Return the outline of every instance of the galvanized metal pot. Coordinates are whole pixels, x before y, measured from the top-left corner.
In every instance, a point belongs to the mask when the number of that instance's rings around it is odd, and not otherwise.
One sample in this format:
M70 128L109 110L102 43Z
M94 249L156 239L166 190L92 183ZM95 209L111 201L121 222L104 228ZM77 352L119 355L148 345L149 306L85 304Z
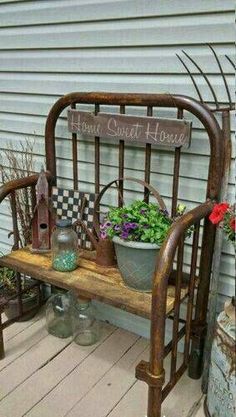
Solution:
M118 267L125 283L128 286L139 291L143 291L147 292L151 291L152 287L152 280L154 273L156 263L156 259L159 250L159 246L155 244L129 241L125 241L116 236L113 239L117 260Z
M215 336L212 347L211 358L207 396L205 404L205 414L209 417L235 417L236 393L236 377L235 334L235 305L227 303L224 311L220 314L217 320Z

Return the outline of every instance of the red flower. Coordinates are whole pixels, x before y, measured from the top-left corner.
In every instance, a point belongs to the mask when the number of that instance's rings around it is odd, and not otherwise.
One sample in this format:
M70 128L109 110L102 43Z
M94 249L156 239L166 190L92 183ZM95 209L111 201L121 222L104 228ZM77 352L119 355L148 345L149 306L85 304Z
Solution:
M235 218L232 218L230 221L230 228L234 231L236 231L236 225Z
M224 215L228 209L229 208L229 204L224 202L223 203L217 204L214 207L211 214L210 213L209 219L213 224L217 224L224 219Z

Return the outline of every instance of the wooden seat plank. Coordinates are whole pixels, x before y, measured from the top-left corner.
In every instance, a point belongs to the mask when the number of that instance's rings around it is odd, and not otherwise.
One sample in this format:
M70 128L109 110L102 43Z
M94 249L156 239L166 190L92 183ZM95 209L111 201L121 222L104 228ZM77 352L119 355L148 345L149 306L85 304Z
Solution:
M51 265L51 254L39 254L31 253L30 248L24 248L13 252L0 258L0 265L11 268L40 280L47 282L65 289L77 291L82 296L102 301L127 311L146 318L150 318L151 312L151 293L138 292L129 288L124 285L122 278L117 268L105 268L97 265L93 260L93 254L85 254L84 251L80 254L79 267L75 270L71 272L59 272L54 270ZM168 288L166 308L166 315L170 314L174 307L175 287L169 284ZM182 288L181 293L181 301L185 298L188 292L187 288Z

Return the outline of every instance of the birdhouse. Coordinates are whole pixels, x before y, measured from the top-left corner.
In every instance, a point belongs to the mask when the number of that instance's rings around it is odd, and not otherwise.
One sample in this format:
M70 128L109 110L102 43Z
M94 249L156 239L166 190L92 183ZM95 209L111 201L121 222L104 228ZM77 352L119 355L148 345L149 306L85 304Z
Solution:
M53 227L55 223L54 219L53 210L49 203L48 182L44 170L42 170L39 176L38 181L36 185L36 205L34 211L32 222L32 252L47 252L50 248L50 239Z

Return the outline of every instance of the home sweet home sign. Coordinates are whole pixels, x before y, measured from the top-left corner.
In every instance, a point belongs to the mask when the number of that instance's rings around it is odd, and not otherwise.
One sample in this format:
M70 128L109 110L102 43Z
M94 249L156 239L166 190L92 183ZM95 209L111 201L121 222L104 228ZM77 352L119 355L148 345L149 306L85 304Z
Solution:
M94 136L109 139L117 139L132 142L148 143L154 145L160 145L172 147L190 147L191 129L191 122L180 119L168 119L152 117L143 117L120 114L100 113L96 114L88 112L71 109L68 112L68 127L70 132L89 137Z

